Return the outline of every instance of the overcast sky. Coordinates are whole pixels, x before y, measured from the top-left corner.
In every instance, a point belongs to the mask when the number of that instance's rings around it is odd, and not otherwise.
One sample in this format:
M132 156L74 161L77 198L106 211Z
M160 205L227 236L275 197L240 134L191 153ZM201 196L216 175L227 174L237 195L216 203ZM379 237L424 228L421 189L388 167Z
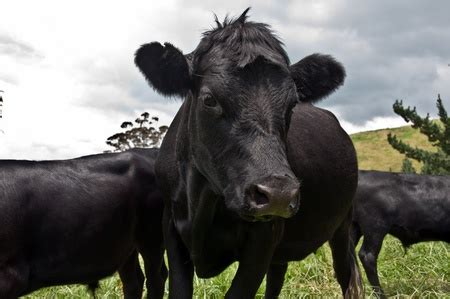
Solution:
M198 0L194 1L110 1L31 1L12 0L2 3L0 13L0 90L4 90L3 118L0 122L0 159L60 159L101 152L108 149L104 139L120 130L122 121L132 120L145 111L160 118L160 125L169 124L181 102L162 98L148 86L133 63L133 54L141 44L153 41L171 42L186 53L192 51L198 43L203 31L212 28L214 11L221 19L229 12L231 16L240 14L246 7L251 6L250 20L270 24L284 42L292 63L311 53L318 52L330 54L343 63L347 71L345 86L319 104L335 113L348 132L404 125L403 120L392 112L392 104L397 99L403 99L407 105L417 106L418 112L436 114L435 101L439 92L446 106L450 111L450 1L282 1L278 0L250 1L237 0L217 1Z

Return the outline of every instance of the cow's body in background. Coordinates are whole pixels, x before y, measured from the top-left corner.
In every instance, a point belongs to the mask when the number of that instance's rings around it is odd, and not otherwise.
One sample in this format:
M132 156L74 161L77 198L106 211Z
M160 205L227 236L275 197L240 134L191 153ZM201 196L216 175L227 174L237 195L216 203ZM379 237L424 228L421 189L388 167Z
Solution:
M385 236L389 234L399 239L405 247L419 242L432 241L443 241L450 242L450 176L442 176L422 175L371 171L360 171L358 187L355 198L353 222L353 232L355 243L363 236L363 241L359 256L367 275L369 281L380 296L384 296L377 273L377 259Z
M141 298L144 278L139 265L137 251L143 255L149 296L162 298L166 271L163 261L163 250L161 224L163 205L161 195L155 181L154 164L157 154L155 149L142 150L136 149L124 153L93 155L70 160L50 161L32 161L4 160L0 161L0 298L7 299L26 294L40 288L55 285L80 283L94 285L96 281L112 274L118 270L122 281L125 298Z

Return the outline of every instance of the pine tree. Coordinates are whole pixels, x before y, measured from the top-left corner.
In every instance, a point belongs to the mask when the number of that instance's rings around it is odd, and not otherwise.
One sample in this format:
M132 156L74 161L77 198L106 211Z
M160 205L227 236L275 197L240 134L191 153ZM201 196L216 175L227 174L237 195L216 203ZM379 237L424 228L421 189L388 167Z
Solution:
M150 113L144 112L135 120L136 126L131 122L127 121L122 123L121 128L126 130L123 132L117 133L107 138L106 144L114 148L113 152L121 152L136 147L147 148L158 147L160 144L168 128L167 126L161 126L157 129L156 126L160 118L156 117L152 117L150 120Z
M413 165L410 159L409 159L405 157L403 160L402 165L401 172L406 173L416 173L416 170Z
M435 122L431 120L429 114L423 118L418 115L415 107L411 109L410 107L404 108L402 101L396 101L393 106L394 112L399 115L407 122L411 122L413 128L418 129L422 134L426 135L430 143L437 148L437 152L432 152L415 147L415 148L398 139L395 135L388 134L388 141L392 147L407 157L423 163L422 173L431 174L450 174L450 121L439 94L436 106L437 106L440 123Z

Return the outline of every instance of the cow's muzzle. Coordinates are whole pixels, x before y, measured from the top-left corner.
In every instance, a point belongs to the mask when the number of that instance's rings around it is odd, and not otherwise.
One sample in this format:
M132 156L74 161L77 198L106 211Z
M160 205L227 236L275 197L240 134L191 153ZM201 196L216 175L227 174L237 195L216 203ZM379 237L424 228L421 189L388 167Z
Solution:
M300 203L300 197L299 193L300 189L300 184L297 179L286 175L272 175L257 183L250 185L247 189L246 195L249 208L249 216L254 217L256 221L260 220L264 221L276 216L287 218L291 217L297 213Z

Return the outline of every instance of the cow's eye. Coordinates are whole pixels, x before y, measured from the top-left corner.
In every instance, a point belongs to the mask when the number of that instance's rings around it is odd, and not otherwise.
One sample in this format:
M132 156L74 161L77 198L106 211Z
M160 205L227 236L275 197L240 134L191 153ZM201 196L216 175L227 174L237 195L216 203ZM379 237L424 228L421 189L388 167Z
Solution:
M203 104L207 107L211 108L215 108L218 104L216 100L210 95L203 97Z
M205 88L205 90L202 90L202 92L199 98L200 102L202 105L204 111L210 114L215 116L219 116L222 115L223 111L221 106L217 99L216 99L210 91Z

